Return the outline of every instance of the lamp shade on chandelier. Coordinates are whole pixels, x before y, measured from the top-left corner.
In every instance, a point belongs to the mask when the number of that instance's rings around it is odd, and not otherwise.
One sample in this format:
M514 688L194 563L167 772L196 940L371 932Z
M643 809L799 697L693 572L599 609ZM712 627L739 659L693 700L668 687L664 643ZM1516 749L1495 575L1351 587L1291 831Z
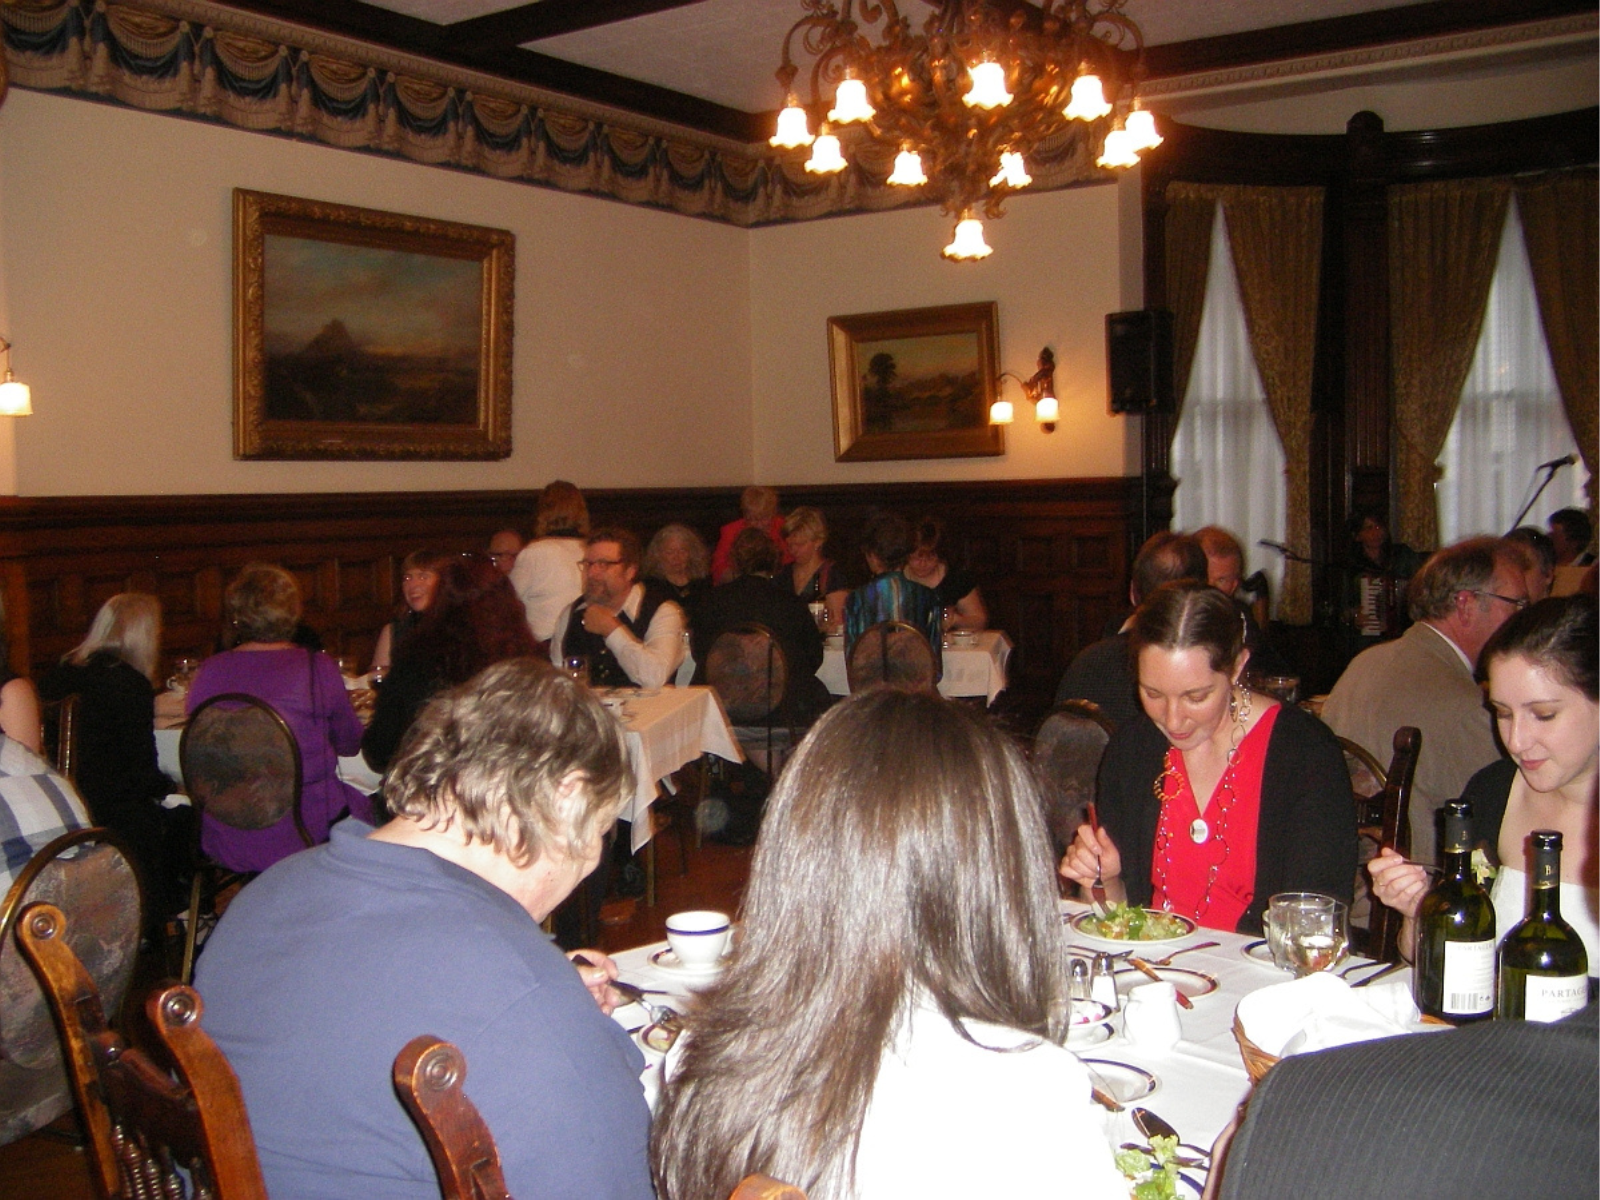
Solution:
M1075 127L1100 142L1095 162L1104 169L1129 166L1161 141L1153 116L1139 105L1143 34L1123 10L1124 0L800 0L804 12L785 36L777 79L787 98L770 145L789 152L811 147L804 169L815 176L843 171L864 142L896 152L887 184L921 188L958 222L945 257L971 260L989 254L978 215L997 219L1007 196L1030 185L1029 158L1048 144L1059 147ZM808 97L803 105L797 91L796 50L811 60ZM899 10L901 4L932 10L918 26Z

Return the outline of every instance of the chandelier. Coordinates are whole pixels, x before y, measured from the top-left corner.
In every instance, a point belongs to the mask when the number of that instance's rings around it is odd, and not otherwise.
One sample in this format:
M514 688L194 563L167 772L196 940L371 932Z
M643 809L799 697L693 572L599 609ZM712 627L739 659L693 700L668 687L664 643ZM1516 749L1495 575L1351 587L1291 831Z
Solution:
M945 257L971 260L990 254L977 213L998 219L1006 196L1029 185L1028 160L1040 146L1080 121L1106 132L1097 164L1111 168L1135 165L1140 152L1161 143L1152 116L1138 105L1144 37L1123 11L1124 0L925 0L933 8L918 32L891 0L801 0L805 13L786 34L777 78L787 97L770 144L780 149L812 148L804 169L813 174L832 174L847 168L846 150L873 146L897 152L888 185L923 187L957 223ZM802 107L794 85L799 71L792 56L796 44L812 59L808 103ZM821 97L828 88L834 92L831 106Z

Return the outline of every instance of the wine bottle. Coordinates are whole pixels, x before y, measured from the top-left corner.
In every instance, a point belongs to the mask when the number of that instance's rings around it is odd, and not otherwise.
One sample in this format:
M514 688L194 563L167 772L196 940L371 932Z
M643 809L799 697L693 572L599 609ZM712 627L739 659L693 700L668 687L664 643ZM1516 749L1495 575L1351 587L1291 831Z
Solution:
M1444 805L1444 836L1441 846L1443 874L1423 898L1418 913L1417 953L1413 978L1413 995L1419 1009L1426 1015L1456 1024L1491 1017L1495 1006L1495 924L1493 904L1487 892L1477 882L1471 870L1472 824L1470 804L1454 800Z
M1531 834L1532 858L1527 916L1506 935L1499 952L1498 1017L1551 1022L1584 1008L1588 998L1587 955L1582 940L1560 914L1560 883L1561 832L1535 831Z

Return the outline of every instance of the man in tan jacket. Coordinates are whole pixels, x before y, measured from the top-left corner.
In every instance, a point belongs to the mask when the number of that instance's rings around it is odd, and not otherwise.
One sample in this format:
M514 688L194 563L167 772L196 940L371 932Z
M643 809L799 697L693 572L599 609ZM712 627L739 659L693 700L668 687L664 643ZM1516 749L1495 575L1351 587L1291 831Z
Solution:
M1410 724L1423 733L1411 802L1412 858L1423 863L1436 862L1435 810L1445 801L1459 796L1472 774L1501 756L1474 669L1481 648L1505 620L1528 603L1526 580L1514 548L1499 538L1475 538L1435 552L1412 580L1408 604L1415 624L1398 639L1368 649L1354 659L1332 689L1321 715L1334 732L1365 747L1382 762L1388 762L1396 729Z

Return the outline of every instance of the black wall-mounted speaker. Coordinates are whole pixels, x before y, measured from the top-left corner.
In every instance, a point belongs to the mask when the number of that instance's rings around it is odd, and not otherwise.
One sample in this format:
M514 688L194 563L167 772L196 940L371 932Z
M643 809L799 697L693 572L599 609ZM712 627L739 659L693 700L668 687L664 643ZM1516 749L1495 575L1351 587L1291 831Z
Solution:
M1109 409L1113 413L1172 413L1175 409L1173 382L1172 312L1162 309L1149 309L1107 314L1105 318Z

